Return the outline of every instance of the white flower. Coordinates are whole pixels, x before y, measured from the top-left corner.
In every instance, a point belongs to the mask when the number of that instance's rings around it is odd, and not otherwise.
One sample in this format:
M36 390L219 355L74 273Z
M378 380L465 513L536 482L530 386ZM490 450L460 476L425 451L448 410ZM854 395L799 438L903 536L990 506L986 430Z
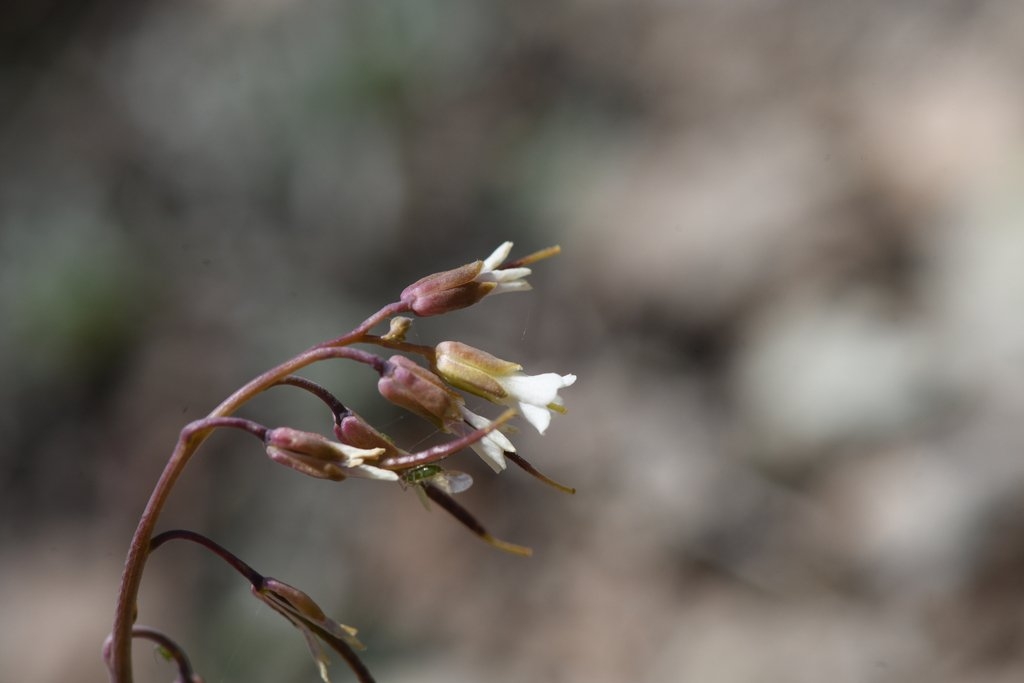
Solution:
M528 291L532 288L524 278L532 273L531 268L521 267L500 269L499 267L507 257L513 245L512 241L506 241L501 245L485 260L479 273L475 276L474 281L480 283L495 282L496 286L490 293L491 295L516 291Z
M357 448L335 441L325 440L328 447L339 454L340 458L336 463L345 475L381 481L398 481L399 477L397 473L389 470L366 464L365 459L376 459L385 452L384 448L363 449Z
M519 364L503 360L483 351L459 342L445 341L435 346L435 363L438 373L448 382L454 386L482 397L494 403L515 408L543 435L550 423L552 411L565 412L563 400L558 394L559 390L572 385L577 380L574 374L545 373L538 375L526 375Z
M396 472L366 464L365 460L375 460L385 453L385 448L362 449L327 439L318 434L283 427L268 430L265 437L267 455L273 460L309 476L325 479L340 480L350 476L385 481L397 481L399 477Z
M558 394L558 390L572 385L578 379L572 374L560 375L556 373L546 373L533 376L518 372L508 376L493 378L508 394L497 403L517 408L523 416L540 434L544 434L550 423L552 411L564 412L564 402Z
M477 442L472 444L471 448L498 474L506 468L505 452L516 452L516 448L506 436L497 429L494 429ZM483 429L491 425L489 420L482 416L474 413L463 406L460 410L466 423L474 429Z

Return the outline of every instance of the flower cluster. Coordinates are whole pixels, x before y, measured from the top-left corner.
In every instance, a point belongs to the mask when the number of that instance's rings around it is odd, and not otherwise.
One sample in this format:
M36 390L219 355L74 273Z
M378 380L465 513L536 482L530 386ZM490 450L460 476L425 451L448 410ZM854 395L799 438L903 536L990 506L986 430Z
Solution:
M373 679L353 651L361 648L353 630L327 617L305 593L282 582L263 576L213 541L193 531L173 530L153 537L153 527L161 506L184 464L212 430L220 428L237 428L259 438L269 459L312 478L340 481L353 477L392 483L417 492L425 504L435 503L489 545L514 554L529 555L531 549L494 538L475 517L452 497L472 485L470 475L446 469L439 463L466 448L474 450L496 473L506 469L508 460L545 483L572 494L576 490L549 479L521 457L504 431L511 419L521 416L542 435L549 427L553 414L566 412L560 391L575 384L576 375L551 373L527 375L521 366L459 341L443 341L432 347L411 343L405 338L415 316L435 316L465 308L495 294L529 291L530 264L558 253L556 246L506 264L512 244L506 241L485 259L422 278L403 290L397 302L387 305L349 334L316 346L260 376L237 391L207 417L185 427L166 470L172 474L160 480L136 532L123 577L114 629L105 648L114 683L130 683L130 638L143 637L159 643L179 661L180 679L197 680L182 650L166 636L150 628L133 626L136 595L146 557L166 541L180 539L198 543L215 553L250 581L254 595L302 631L323 678L327 682L327 659L317 642L322 642L342 656L362 683ZM378 372L377 390L388 401L426 420L451 437L440 444L416 451L406 451L318 384L292 374L299 368L330 358L354 360ZM282 384L300 388L317 396L332 412L334 438L285 426L271 428L231 414L258 393ZM463 391L505 409L493 419L468 409ZM388 350L387 358L354 346L369 345ZM389 320L389 331L377 337L370 330Z
M364 340L423 357L425 364L420 364L407 355L395 354L384 360L367 361L379 370L378 392L387 400L428 421L443 432L470 439L468 445L497 473L507 468L507 456L518 451L512 442L491 420L468 409L459 389L515 411L541 434L545 434L554 413L566 411L559 392L576 381L575 374L524 374L522 366L458 341L442 341L432 348L406 343L405 338L412 321L404 316L395 316L386 335ZM340 479L353 476L389 481L408 480L400 474L424 462L399 450L392 441L349 411L348 416L336 424L335 433L339 441L330 445L305 434L307 451L267 440L268 453L275 460L313 477ZM399 298L406 311L419 316L433 316L464 308L494 294L532 289L525 279L532 271L525 265L558 252L554 247L503 267L513 243L505 241L486 259L425 277L405 289ZM274 430L283 439L295 439L293 430ZM383 449L390 454L378 460L379 453L366 453L366 449ZM435 454L430 457L431 463L441 459ZM519 457L517 464L526 465Z

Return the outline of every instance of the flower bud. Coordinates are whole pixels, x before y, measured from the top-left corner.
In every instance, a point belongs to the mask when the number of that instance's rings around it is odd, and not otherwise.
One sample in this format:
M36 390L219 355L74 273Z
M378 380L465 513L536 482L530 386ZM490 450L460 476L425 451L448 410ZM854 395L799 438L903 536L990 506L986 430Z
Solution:
M412 323L412 319L404 316L396 316L390 320L389 327L389 331L381 338L386 341L391 341L400 342L405 340L406 334Z
M404 356L394 355L389 359L378 383L378 390L387 400L416 414L431 422L444 431L448 432L450 423L461 421L460 407L463 403L462 398L447 386L437 375Z
M283 427L268 430L265 437L267 454L272 460L312 477L340 481L349 476L354 476L389 481L397 481L398 477L394 472L364 464L364 460L377 458L385 452L384 448L365 449L329 440L318 434Z
M438 344L435 349L436 357L436 366L440 375L451 385L497 403L507 397L508 393L496 378L511 375L523 369L521 365L503 360L483 351L459 342L447 341Z
M514 291L526 291L531 288L524 278L532 272L526 267L499 268L511 250L512 242L504 242L487 259L470 263L455 269L428 275L404 289L400 300L419 316L431 316L445 313L473 305L488 295Z
M391 439L374 428L359 415L349 411L334 428L335 434L340 442L357 448L368 449L383 449L382 459L407 455L407 452L397 447Z
M426 276L404 289L399 300L409 306L412 311L423 317L437 315L467 307L478 302L496 287L495 283L478 283L473 280L480 272L483 266L483 261L476 261L455 269Z

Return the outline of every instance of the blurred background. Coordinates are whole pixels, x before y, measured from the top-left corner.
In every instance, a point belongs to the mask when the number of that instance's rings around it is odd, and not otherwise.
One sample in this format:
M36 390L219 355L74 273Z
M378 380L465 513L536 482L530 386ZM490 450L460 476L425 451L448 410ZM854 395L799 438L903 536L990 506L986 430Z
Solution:
M534 291L414 324L411 341L463 340L538 371L578 374L546 437L524 429L514 438L523 456L580 492L567 497L513 469L497 477L469 452L450 463L477 479L460 499L497 535L536 549L530 561L496 552L398 486L310 480L270 463L249 436L217 433L188 467L160 524L206 532L264 572L305 589L334 617L359 627L377 680L393 682L1006 682L1024 679L1024 8L1016 1L553 1L549 2L216 0L167 2L16 0L0 8L0 680L107 681L100 656L129 536L179 431L251 377L314 343L346 332L420 276L483 257L508 238L516 256L561 243L563 255L535 266ZM153 556L142 588L140 620L178 637L208 682L319 680L298 633L251 597L245 584L217 559L190 544L172 544ZM409 448L440 436L383 402L366 368L335 360L305 372ZM329 414L310 396L283 387L258 398L242 414L262 422L330 432ZM137 681L169 681L175 673L145 643L135 646ZM333 680L353 680L339 662Z

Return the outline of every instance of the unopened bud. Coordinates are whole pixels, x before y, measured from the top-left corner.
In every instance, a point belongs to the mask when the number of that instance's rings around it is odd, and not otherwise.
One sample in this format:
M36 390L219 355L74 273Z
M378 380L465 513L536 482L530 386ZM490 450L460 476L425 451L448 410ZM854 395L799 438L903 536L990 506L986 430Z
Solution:
M405 340L406 334L412 323L412 319L404 316L396 316L390 320L389 331L381 338L387 341L395 341L400 342Z
M460 342L446 341L436 345L436 366L440 374L447 382L456 387L495 402L500 402L507 397L509 393L496 378L509 376L522 370L521 365L500 359L488 353Z
M430 275L409 286L402 292L401 301L419 316L437 315L467 307L476 303L487 295L530 290L530 285L525 279L532 271L524 266L527 260L523 260L517 265L501 267L513 246L512 242L503 242L487 259L470 263L455 269ZM526 258L536 260L557 253L558 249L554 248Z
M400 298L416 314L423 317L437 315L468 307L478 302L496 287L496 283L492 282L479 283L474 280L483 268L483 261L475 261L458 268L426 276L404 289Z
M397 447L391 439L374 428L360 416L350 411L334 428L335 434L341 443L364 449L383 449L382 459L405 456L407 452Z
M462 420L459 408L463 403L462 398L452 390L434 373L403 356L395 355L389 359L378 383L378 390L387 400L416 414L431 422L444 431L450 431L449 425Z

